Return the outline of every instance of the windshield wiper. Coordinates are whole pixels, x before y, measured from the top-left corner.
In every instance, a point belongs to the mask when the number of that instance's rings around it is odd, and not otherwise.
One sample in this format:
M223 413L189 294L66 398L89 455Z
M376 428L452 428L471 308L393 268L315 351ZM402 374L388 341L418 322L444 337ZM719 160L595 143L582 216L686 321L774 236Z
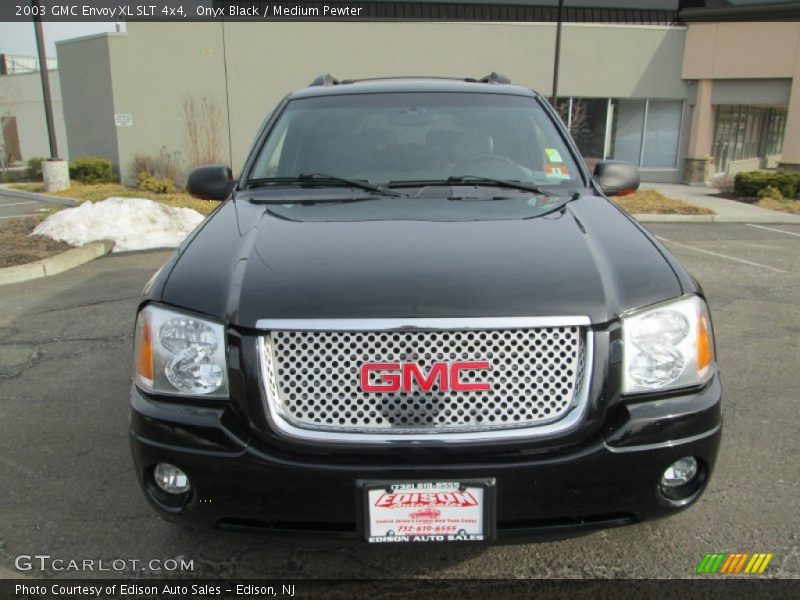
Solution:
M452 176L442 180L397 181L388 182L390 187L405 186L427 186L446 185L469 184L479 185L484 184L521 190L539 194L545 194L540 188L530 184L526 184L518 181L504 180L472 175L464 175L460 176Z
M509 180L505 180L469 175L453 176L447 178L447 184L471 183L480 184L491 184L499 186L533 192L534 193L541 194L545 193L539 187L521 182Z
M250 179L246 181L247 188L252 188L269 185L292 184L302 184L316 186L318 187L327 184L336 183L345 184L351 187L383 195L402 197L401 193L372 184L367 181L358 180L320 173L312 173L306 174L304 173L294 177L274 177Z
M300 197L289 197L283 196L276 198L248 198L249 203L259 205L290 205L297 204L306 205L329 204L342 204L372 201L379 199L375 196L349 197L331 197L312 199Z

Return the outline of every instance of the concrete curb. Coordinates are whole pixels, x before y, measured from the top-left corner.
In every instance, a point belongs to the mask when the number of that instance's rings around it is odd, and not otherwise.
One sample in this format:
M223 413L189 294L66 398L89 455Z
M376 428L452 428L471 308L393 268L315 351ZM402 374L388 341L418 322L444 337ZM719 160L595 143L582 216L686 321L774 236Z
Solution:
M698 223L757 223L780 224L800 224L800 216L789 214L783 215L779 213L775 215L728 216L720 215L695 215L673 214L631 214L632 217L641 222L680 222L689 223L693 222Z
M675 214L631 214L632 217L638 221L643 222L699 222L706 223L713 222L713 218L717 215L697 215Z
M17 283L51 276L74 268L110 252L113 247L113 241L106 240L87 244L35 262L11 267L0 268L0 285Z
M12 189L5 186L0 186L0 197L21 198L46 203L71 207L78 206L81 202L75 199L62 197L58 197L15 189Z

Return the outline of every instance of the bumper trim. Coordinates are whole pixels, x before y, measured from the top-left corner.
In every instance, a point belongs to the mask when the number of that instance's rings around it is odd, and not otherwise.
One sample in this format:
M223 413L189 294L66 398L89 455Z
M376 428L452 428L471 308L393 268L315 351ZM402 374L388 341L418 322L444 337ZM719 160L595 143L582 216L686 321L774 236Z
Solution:
M713 428L700 434L684 438L657 443L640 445L635 446L617 447L610 445L605 441L603 442L606 449L614 454L621 453L637 452L667 448L673 447L690 443L715 435L721 428L721 423Z

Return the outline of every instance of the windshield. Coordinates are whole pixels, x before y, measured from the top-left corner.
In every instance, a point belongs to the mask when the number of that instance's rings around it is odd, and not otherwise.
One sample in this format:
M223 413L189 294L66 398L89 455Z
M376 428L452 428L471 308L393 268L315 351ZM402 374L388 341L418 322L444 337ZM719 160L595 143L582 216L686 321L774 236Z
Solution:
M470 177L523 182L535 186L575 187L581 184L581 176L558 131L542 107L532 97L485 93L375 93L338 95L293 100L287 106L261 149L249 175L249 179L292 178L318 173L376 184L397 186L445 182L450 178Z

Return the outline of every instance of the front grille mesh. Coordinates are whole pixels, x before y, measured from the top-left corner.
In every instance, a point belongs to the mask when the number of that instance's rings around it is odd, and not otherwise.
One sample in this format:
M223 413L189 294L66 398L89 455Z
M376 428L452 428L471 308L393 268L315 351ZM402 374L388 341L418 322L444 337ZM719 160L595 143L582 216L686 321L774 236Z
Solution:
M575 326L530 329L360 331L274 331L264 337L265 369L270 401L281 415L294 426L312 430L407 433L486 430L535 426L558 420L567 414L574 405L582 383L585 352L585 329ZM489 382L488 391L442 391L438 380L428 392L415 385L407 392L363 392L360 385L360 370L363 363L414 363L427 375L435 362L488 361L492 366L486 371L463 371L461 380L468 383ZM371 373L370 383L377 382Z

